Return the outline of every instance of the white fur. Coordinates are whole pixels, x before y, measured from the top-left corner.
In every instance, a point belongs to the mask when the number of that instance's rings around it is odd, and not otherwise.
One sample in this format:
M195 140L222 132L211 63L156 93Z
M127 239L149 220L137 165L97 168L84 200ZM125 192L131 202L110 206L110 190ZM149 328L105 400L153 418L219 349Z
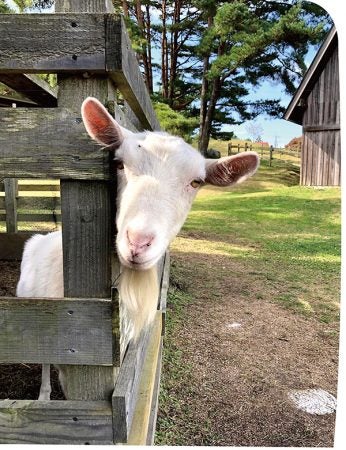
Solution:
M257 170L258 158L256 154L247 151L246 157L236 155L227 167L228 158L223 162L220 175L220 166L205 159L199 153L180 138L159 132L133 133L119 126L96 99L87 99L82 106L83 119L87 130L92 138L108 146L116 143L115 158L123 163L124 169L118 171L117 217L116 221L118 230L116 242L119 257L122 267L119 287L123 313L122 326L127 331L127 338L137 338L143 328L151 322L158 304L159 289L156 265L170 243L179 231L185 220L198 189L193 180L205 180L213 184L234 184L250 176ZM59 231L43 235L35 235L25 245L21 268L21 275L17 290L17 297L64 297L63 278L62 237ZM124 352L126 342L122 342L122 349Z

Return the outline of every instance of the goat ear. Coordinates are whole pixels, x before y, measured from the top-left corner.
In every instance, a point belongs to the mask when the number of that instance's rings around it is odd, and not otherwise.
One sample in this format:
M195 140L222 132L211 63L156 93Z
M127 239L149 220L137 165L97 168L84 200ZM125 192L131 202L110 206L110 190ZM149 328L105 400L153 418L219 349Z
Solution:
M117 149L122 143L128 131L119 125L112 117L101 103L96 99L92 97L88 97L84 101L81 108L82 117L86 129L91 138L104 145L112 145L113 149Z
M233 156L220 158L219 160L206 159L206 177L205 182L217 186L228 186L242 182L254 174L259 166L259 156L254 152L244 152Z

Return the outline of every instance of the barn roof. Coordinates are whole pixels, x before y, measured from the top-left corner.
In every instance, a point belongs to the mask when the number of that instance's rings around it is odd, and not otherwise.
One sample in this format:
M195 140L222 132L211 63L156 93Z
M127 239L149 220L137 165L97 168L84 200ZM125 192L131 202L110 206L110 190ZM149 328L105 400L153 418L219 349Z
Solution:
M333 52L337 45L337 35L336 28L333 26L329 32L325 40L318 51L303 78L295 94L291 100L284 114L284 119L291 121L300 125L302 124L305 101L312 90L314 85L319 77L324 68L326 63Z

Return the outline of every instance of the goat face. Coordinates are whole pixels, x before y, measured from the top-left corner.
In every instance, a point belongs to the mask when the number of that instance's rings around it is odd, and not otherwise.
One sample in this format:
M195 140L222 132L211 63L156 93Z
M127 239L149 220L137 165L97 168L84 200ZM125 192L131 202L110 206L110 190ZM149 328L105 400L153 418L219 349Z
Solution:
M120 126L109 114L98 100L88 97L82 104L82 115L87 131L92 138L115 151L115 159L118 170L117 241L118 255L122 264L133 269L145 270L154 266L162 256L172 239L177 235L185 220L197 191L202 185L207 183L219 186L228 186L245 180L257 170L259 159L257 153L249 152L217 160L206 160L194 149L180 138L159 132L134 133Z

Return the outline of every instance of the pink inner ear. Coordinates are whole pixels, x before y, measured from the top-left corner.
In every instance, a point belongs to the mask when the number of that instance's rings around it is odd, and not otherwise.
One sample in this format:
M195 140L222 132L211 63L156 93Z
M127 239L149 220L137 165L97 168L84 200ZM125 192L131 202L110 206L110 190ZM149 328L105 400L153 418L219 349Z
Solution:
M123 141L123 137L120 129L102 104L97 100L93 98L87 98L82 105L82 115L84 123L88 133L92 138L105 145L114 145L115 147L119 147Z
M245 179L252 175L256 171L258 164L258 156L252 152L247 154L243 153L232 157L221 158L220 160L210 164L207 169L206 182L218 186L228 186L238 182L243 178Z

